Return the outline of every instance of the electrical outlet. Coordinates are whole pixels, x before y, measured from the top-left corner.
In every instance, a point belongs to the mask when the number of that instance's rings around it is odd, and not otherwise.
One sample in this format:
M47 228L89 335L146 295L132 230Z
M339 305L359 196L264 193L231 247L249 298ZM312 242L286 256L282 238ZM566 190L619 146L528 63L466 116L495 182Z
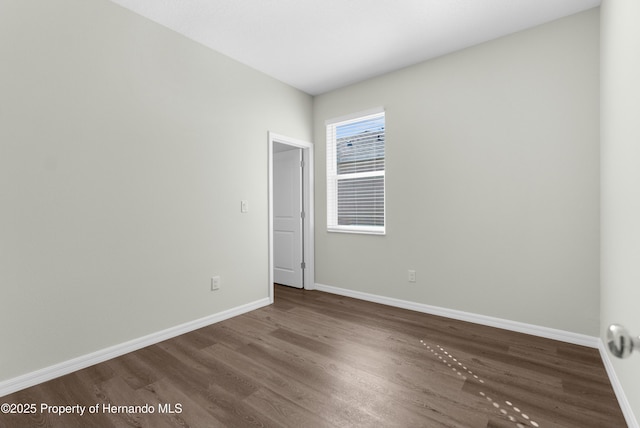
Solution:
M215 276L211 278L211 291L215 291L220 289L221 281L221 280L220 276Z
M248 201L246 200L241 200L241 212L243 213L247 213L248 211Z
M416 271L414 270L408 270L408 281L412 283L415 283L416 281Z

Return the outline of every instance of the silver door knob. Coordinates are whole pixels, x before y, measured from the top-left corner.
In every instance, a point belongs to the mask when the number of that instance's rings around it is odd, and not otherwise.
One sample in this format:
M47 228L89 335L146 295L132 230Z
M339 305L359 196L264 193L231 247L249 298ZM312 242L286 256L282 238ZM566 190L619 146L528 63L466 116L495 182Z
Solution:
M626 358L630 356L634 350L640 351L640 337L631 336L624 326L613 324L608 327L607 336L608 348L613 355L619 358Z

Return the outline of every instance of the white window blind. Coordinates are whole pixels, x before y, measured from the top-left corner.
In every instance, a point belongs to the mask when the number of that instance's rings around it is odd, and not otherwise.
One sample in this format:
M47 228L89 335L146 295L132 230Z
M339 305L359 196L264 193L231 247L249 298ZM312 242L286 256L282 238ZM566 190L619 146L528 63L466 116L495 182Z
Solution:
M380 234L385 234L385 112L379 109L375 112L371 112L350 118L327 121L327 227L329 231Z

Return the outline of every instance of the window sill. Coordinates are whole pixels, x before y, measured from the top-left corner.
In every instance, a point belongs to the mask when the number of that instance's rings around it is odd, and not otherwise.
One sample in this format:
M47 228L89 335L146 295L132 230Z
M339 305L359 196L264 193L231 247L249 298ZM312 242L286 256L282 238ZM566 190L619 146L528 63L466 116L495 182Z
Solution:
M374 229L365 227L360 228L351 226L347 227L348 226L340 227L332 226L327 228L327 231L331 233L343 233L356 234L377 235L382 236L386 235L386 230L383 228L378 228Z

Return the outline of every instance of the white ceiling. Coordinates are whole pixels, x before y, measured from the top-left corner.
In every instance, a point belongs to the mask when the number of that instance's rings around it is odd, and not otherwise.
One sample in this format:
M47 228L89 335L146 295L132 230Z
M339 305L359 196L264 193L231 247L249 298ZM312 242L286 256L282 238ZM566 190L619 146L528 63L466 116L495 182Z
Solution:
M236 60L313 95L321 93L550 21L598 6L601 0L111 0L114 2L180 33Z

